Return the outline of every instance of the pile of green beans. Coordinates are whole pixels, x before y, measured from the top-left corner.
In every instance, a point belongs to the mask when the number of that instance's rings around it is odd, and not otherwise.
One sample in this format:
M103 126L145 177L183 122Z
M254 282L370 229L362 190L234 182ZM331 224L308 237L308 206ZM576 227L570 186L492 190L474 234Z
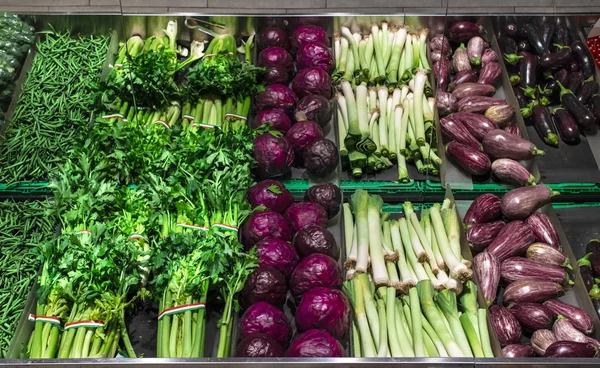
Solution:
M7 199L6 201L0 201L0 358L4 358L14 334L29 293L41 266L41 258L37 247L45 240L56 235L56 225L52 217L46 214L52 205L49 201L38 201L16 202Z
M9 184L26 181L47 181L50 174L70 156L74 142L87 131L95 99L94 88L99 81L102 69L108 50L109 36L89 36L71 37L70 33L57 33L50 31L44 34L44 40L38 43L36 54L19 98L13 120L7 130L0 148L0 181Z

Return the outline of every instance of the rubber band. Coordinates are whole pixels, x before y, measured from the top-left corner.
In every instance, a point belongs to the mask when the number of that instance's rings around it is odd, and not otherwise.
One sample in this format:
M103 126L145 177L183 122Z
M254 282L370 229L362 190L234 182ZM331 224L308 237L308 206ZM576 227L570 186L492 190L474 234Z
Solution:
M158 318L159 322L163 317L182 313L188 311L198 310L204 308L206 303L202 302L198 303L187 304L183 305L170 308L169 308L165 310L159 314Z
M56 317L48 316L37 316L33 314L29 314L28 316L28 320L32 322L39 322L48 323L54 325L58 327L61 325L60 318Z
M109 64L109 68L113 69L114 68L119 69L123 67L123 64L117 63L116 64L112 65L114 64Z
M202 56L204 57L202 58L208 57L212 57L220 54L206 54ZM228 55L234 55L234 53L229 52Z
M222 229L231 231L238 232L238 228L233 226L228 225L220 223L216 223L212 225L212 227L216 227Z
M75 235L90 234L91 234L91 231L89 230L81 230L79 231L74 232L71 234Z
M103 115L102 118L103 119L109 119L118 118L122 120L124 122L128 122L128 121L122 114L118 113L114 114Z
M187 229L197 230L208 231L208 228L201 226L191 224L181 223L177 223L176 226L178 227L189 228Z
M228 113L223 117L226 118L230 117L232 118L240 120L247 121L247 117L240 115L232 113Z
M71 322L66 324L64 328L64 331L66 331L73 328L103 328L105 325L105 323L100 321L88 320L81 320L83 321Z
M221 127L219 126L209 124L199 123L194 123L193 122L192 127L199 127L205 129L219 129L220 131Z
M158 121L154 121L153 124L159 124L163 126L169 130L171 130L171 127L166 121L162 120L156 120Z
M189 120L191 121L195 120L195 117L191 115L187 115L187 114L183 116L184 121L185 120Z
M138 233L132 233L128 239L128 241L132 240L141 239L147 243L148 244L149 244L149 240L147 238L142 235Z

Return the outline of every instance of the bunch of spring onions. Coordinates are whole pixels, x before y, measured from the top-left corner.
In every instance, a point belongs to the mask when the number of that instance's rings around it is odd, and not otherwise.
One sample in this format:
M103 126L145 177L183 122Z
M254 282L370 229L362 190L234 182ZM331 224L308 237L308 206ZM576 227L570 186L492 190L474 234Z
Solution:
M429 280L437 291L447 289L458 294L462 291L463 284L472 277L471 263L463 258L461 254L459 217L454 204L447 198L442 205L436 203L431 208L422 210L420 220L411 202L403 203L404 217L397 220L389 219L389 213L382 213L382 197L368 194L365 190L358 190L351 196L350 203L344 203L344 226L347 254L346 266L347 270L347 279L352 279L357 274L369 273L376 286L389 286L404 294L421 280Z
M359 274L350 281L345 281L344 290L354 306L353 332L355 357L478 357L493 357L487 325L486 310L477 305L477 290L475 284L469 280L465 285L465 289L459 297L448 289L436 292L431 280L422 280L405 295L397 297L395 287L389 286L375 287L366 274Z
M436 138L433 120L433 109L435 105L435 99L426 97L424 91L427 75L423 69L419 69L406 87L396 88L390 94L387 87L368 87L364 82L353 89L349 81L342 81L340 85L341 92L337 95L337 106L339 137L346 137L340 143L340 155L348 160L354 176L360 177L365 171L369 173L391 168L396 160L398 167L398 180L404 183L411 182L406 162L413 162L420 173L438 175L442 160L436 153Z

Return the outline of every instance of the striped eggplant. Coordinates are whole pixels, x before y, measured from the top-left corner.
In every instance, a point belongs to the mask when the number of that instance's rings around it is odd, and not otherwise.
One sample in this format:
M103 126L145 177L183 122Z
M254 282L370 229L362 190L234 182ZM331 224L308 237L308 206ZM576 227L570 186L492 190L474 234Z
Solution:
M545 185L537 185L533 186L523 187L514 189L505 194L501 200L501 210L505 217L511 220L521 220L525 219L537 210L550 202L552 197L561 194L558 192L553 191Z
M506 132L516 135L518 137L522 138L521 132L517 124L513 122L509 122L504 128L503 130Z
M560 315L569 320L574 327L585 334L591 334L594 330L594 325L592 320L586 312L579 308L569 304L567 304L558 300L548 300L545 304L546 307L551 310L556 318Z
M449 43L448 37L442 34L437 34L431 38L430 43L429 43L431 51L437 51L441 52L444 56L448 56L451 52L451 47Z
M495 87L489 84L473 83L463 83L458 85L453 89L452 93L457 100L460 100L466 97L475 96L492 96L496 91Z
M525 221L531 229L537 241L551 246L556 249L560 249L560 244L558 235L552 222L549 216L543 213L532 213Z
M506 100L500 98L483 96L470 96L459 100L458 105L458 111L466 112L479 113L484 113L489 107L497 105L502 105L506 104Z
M541 329L534 332L531 337L531 343L532 347L536 353L540 356L544 355L547 348L555 342L558 341L557 340L552 331L547 329Z
M598 356L598 349L590 343L582 343L570 341L557 341L550 345L546 350L544 356L551 358L592 358Z
M433 66L433 70L438 90L441 91L446 91L450 82L451 63L448 59L443 58L436 62Z
M505 225L491 244L487 247L486 251L497 257L501 262L511 257L521 255L525 253L528 246L534 242L535 238L530 228L522 221L512 221Z
M451 93L439 90L436 95L436 106L440 115L443 116L453 113L457 110L457 100Z
M495 129L487 133L482 142L483 147L485 152L495 159L502 158L510 158L516 160L526 160L538 155L543 155L545 152L540 150L531 142L499 129ZM459 111L460 109L460 100L459 102Z
M453 118L453 116L448 116L440 119L440 126L443 137L450 141L455 141L464 145L472 148L479 151L481 150L481 145L479 141L474 137L471 134L461 123Z
M535 353L532 347L528 344L513 344L505 346L502 350L503 357L508 358L513 358L534 357Z
M513 303L528 302L539 303L564 295L564 290L560 284L550 281L534 280L536 281L528 280L523 281L516 281L511 283L504 289L503 298L504 304L509 305Z
M446 146L446 154L451 160L467 172L473 175L483 175L489 172L491 165L491 161L487 155L479 150L455 141L451 141Z
M522 334L521 326L515 316L502 306L498 305L491 305L489 308L491 322L499 341L502 346L506 346L518 342Z
M452 91L459 85L465 83L473 83L477 82L478 78L477 74L472 70L464 70L459 72L454 76L454 80L450 83L448 90Z
M498 128L496 124L487 118L483 115L475 113L465 112L455 112L452 116L455 120L461 123L477 140L481 142L487 133L487 132Z
M499 80L502 74L501 68L498 62L489 62L484 64L480 72L479 77L477 83L495 85Z
M561 284L567 279L567 273L561 266L552 266L535 262L523 257L511 257L501 262L501 278L508 283L516 281L535 280L541 280L552 281Z
M515 112L514 107L511 105L506 103L499 105L491 106L485 111L484 115L496 124L502 127L506 123L510 122L514 116Z
M500 262L496 257L487 252L482 252L475 256L473 260L475 274L487 305L490 306L495 300L500 279Z
M498 159L493 162L491 167L493 175L502 181L519 186L535 185L536 183L535 177L523 166L517 161L507 158L502 159Z
M467 52L469 60L473 65L479 65L482 63L482 59L484 48L485 41L479 36L471 38L468 42L467 47Z
M554 324L552 329L554 334L559 341L571 341L583 343L588 343L587 336L573 326L571 322L561 316L559 316Z
M500 198L492 194L487 193L477 197L470 206L464 218L463 222L468 226L472 224L485 223L499 220L502 216L500 208Z
M546 329L551 326L555 319L551 311L542 304L536 303L522 302L524 303L517 303L509 307L510 312L513 313L523 328L527 331L536 331L542 329Z
M497 236L505 224L501 221L494 221L494 222L479 224L474 224L470 226L467 230L466 235L467 240L471 249L475 252L480 252L484 250Z
M452 60L452 64L454 72L459 72L465 70L472 70L469 60L466 47L462 43L454 52Z
M481 64L485 66L487 64L493 62L499 62L499 58L497 53L493 50L491 48L487 48L483 53L481 61Z
M570 263L567 257L561 252L555 248L546 244L538 242L530 245L527 249L526 253L526 257L531 260L542 264L565 267L571 269Z

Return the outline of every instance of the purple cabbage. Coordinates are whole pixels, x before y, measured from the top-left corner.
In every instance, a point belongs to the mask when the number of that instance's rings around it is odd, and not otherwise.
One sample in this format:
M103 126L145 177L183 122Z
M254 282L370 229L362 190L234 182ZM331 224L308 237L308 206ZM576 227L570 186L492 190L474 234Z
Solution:
M273 237L287 241L291 240L292 237L290 229L286 220L280 213L273 211L255 211L245 221L242 227L242 239L246 249L249 249L264 238Z
M292 82L292 88L296 95L300 98L313 94L322 96L327 98L331 98L332 86L332 80L329 74L323 69L316 67L310 67L301 70L297 73Z
M327 255L336 260L338 259L340 250L334 237L327 229L318 225L306 225L297 232L293 237L292 244L300 257L304 258L311 254L318 253Z
M259 177L265 178L282 175L288 171L294 161L294 151L292 146L284 136L276 137L270 133L263 133L254 139L253 157L257 162L257 173Z
M326 138L320 138L322 139L317 139L307 146L304 152L303 159L304 165L308 174L313 177L320 178L324 178L333 173L338 165L339 161L339 152L337 147L334 142Z
M261 358L284 357L285 353L283 349L276 340L266 335L258 333L250 335L241 340L236 349L236 357Z
M298 49L296 59L297 70L315 67L320 68L331 74L335 68L335 62L332 54L328 47L316 42L311 42L303 45Z
M268 67L266 73L261 76L261 80L267 85L276 84L288 84L291 78L290 73L285 67L278 65L273 65Z
M305 226L310 225L317 225L326 228L327 226L328 219L326 211L322 206L312 202L297 202L288 207L284 213L284 215L291 227L292 231L297 232Z
M289 39L287 33L283 29L276 27L266 27L260 34L258 39L261 50L270 47L279 47L283 48L287 50L289 47Z
M285 137L292 146L297 159L301 159L305 149L310 144L317 139L323 138L324 134L320 125L315 122L306 120L307 121L300 121L294 124L287 132Z
M314 121L324 128L331 120L333 112L332 104L329 99L320 95L315 95L314 94L305 96L298 101L295 111L295 114L302 111L308 120Z
M334 217L339 213L342 197L340 188L336 185L332 183L320 183L309 188L305 193L304 200L316 203L322 206L326 209L329 220Z
M257 110L259 111L271 108L278 108L283 110L288 113L292 112L298 100L298 99L294 92L287 86L280 84L267 85L264 90L257 95L255 101Z
M300 300L306 292L314 288L319 287L340 289L342 285L343 280L340 266L335 259L326 255L315 253L307 256L300 262L292 274L289 284L291 293L296 300Z
M259 257L259 266L270 266L279 270L286 278L290 277L299 262L299 258L294 247L289 243L281 239L270 237L261 240L261 241L256 244L258 259Z
M258 128L264 124L272 124L272 128L284 134L291 128L292 124L290 119L284 110L277 108L262 110L256 115L251 124L251 126L254 130Z
M255 333L262 333L276 340L282 347L287 347L291 339L292 332L289 320L281 310L264 301L260 301L252 305L245 311L240 320L240 336L244 338Z
M280 66L288 70L289 71L293 71L293 58L285 49L281 47L273 46L262 50L259 54L258 59L258 65L263 67Z
M291 39L292 46L297 49L303 45L308 43L315 42L319 43L325 46L329 46L330 42L327 34L324 29L318 26L312 25L304 25L296 28L293 33Z
M350 305L347 298L342 291L335 289L320 287L315 287L305 293L296 310L295 320L298 331L303 332L314 328L326 331L334 337L338 339L343 339L348 335L350 323L351 313Z
M282 308L287 295L287 283L285 277L280 271L273 267L267 266L260 267L255 270L249 275L239 296L239 302L242 309L246 309L256 303L263 301L268 303L278 308Z
M292 194L281 182L274 180L266 179L249 188L247 198L253 209L261 205L269 209L279 213L283 213L287 207L293 203L294 199Z
M336 339L326 332L316 329L312 329L296 336L292 342L290 347L287 352L287 357L301 357L305 358L322 357L344 357L345 353L343 347Z

